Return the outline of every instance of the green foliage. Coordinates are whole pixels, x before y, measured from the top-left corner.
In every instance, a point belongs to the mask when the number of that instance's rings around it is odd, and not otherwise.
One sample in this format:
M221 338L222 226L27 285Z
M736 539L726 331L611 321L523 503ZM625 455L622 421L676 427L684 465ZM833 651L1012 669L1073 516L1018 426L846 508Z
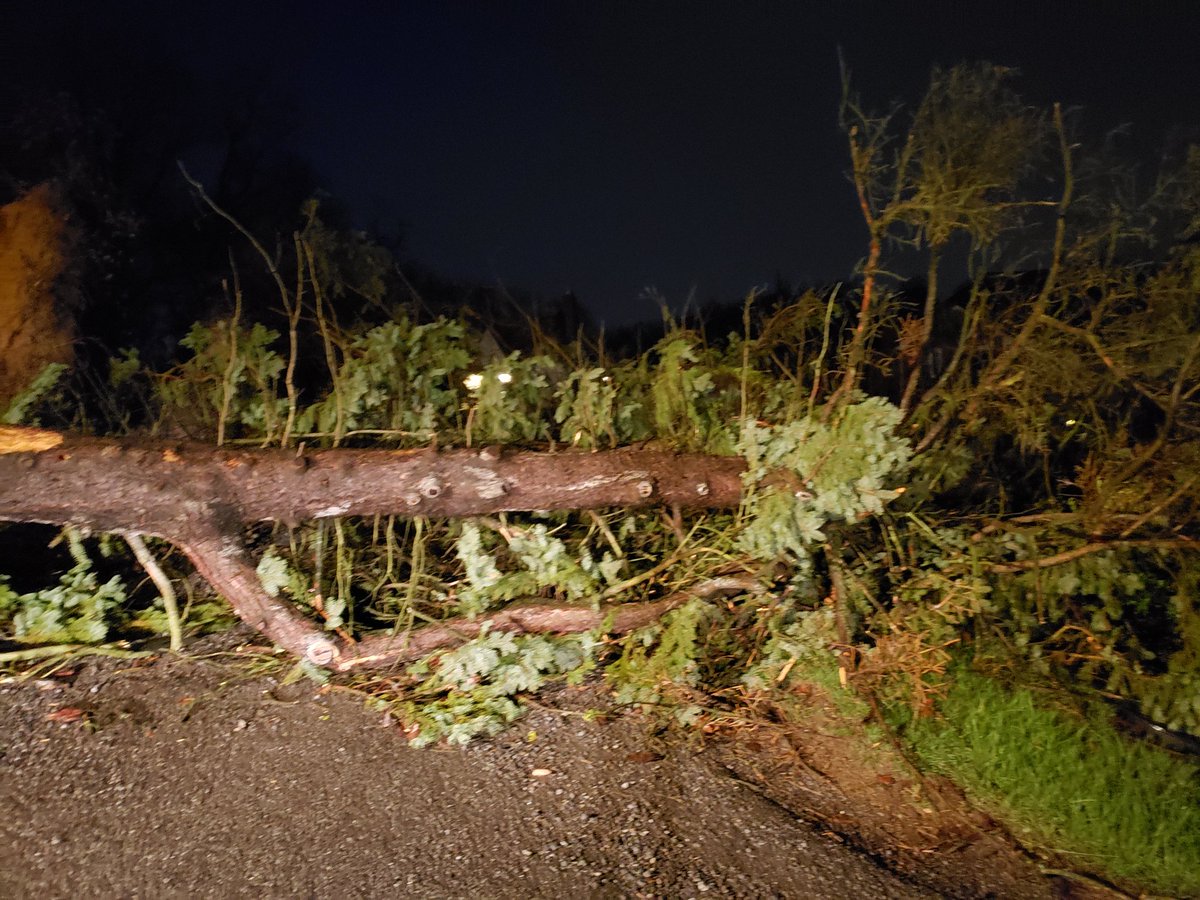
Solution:
M256 570L264 590L273 598L285 592L292 601L310 609L313 605L313 595L310 589L314 582L309 575L291 564L269 547L262 555ZM345 625L348 612L348 604L345 594L322 599L319 610L327 630L339 629Z
M516 598L537 596L549 590L569 601L594 601L602 579L615 577L618 566L607 552L598 564L587 549L582 550L579 558L574 557L565 543L553 535L546 524L539 522L526 527L504 524L501 531L511 562L518 564L502 572L496 558L486 551L482 534L476 522L464 522L455 552L464 565L465 583L457 591L460 611L473 616L506 601Z
M711 615L711 608L700 600L692 600L664 616L661 623L638 630L625 640L622 656L607 667L606 676L615 686L618 702L630 704L655 704L687 697L684 689L698 685L698 647L701 640L701 630ZM692 720L700 711L696 705L686 703L675 712L682 723Z
M101 643L106 639L126 599L126 589L119 575L115 575L101 584L77 532L68 531L67 536L75 562L74 566L62 575L57 585L20 595L8 586L8 579L0 574L0 621L10 622L8 638L28 644Z
M521 443L547 439L550 434L546 416L550 394L547 390L552 363L548 358L539 356L522 359L519 352L514 352L503 359L492 362L477 373L479 383L470 389L470 441L476 443Z
M1194 599L1195 569L1164 556L1119 546L1083 554L1050 567L1035 565L1040 559L1077 544L1073 537L1042 528L983 533L962 527L933 527L911 512L897 518L886 517L886 553L868 556L865 541L852 569L856 585L887 583L892 591L894 615L880 626L900 620L908 632L921 635L927 645L940 645L970 634L987 643L999 638L1035 670L1137 700L1148 715L1173 729L1200 731L1198 662L1200 658L1200 620ZM1028 568L996 573L996 565Z
M456 555L463 564L466 585L460 588L458 595L461 611L472 616L484 611L495 601L500 599L497 595L503 576L497 565L495 558L487 553L484 547L481 531L475 522L465 521L456 545Z
M966 232L978 245L992 242L1006 225L1015 221L1013 199L1020 179L1036 154L1041 137L1042 124L1010 87L1013 71L984 63L933 71L928 92L914 114L907 144L901 158L908 164L900 175L906 185L896 215L915 229L918 243L936 248L944 246L957 231Z
M884 486L901 475L911 453L907 442L896 435L900 411L880 398L869 398L844 408L830 425L812 416L771 428L748 422L743 429L739 449L748 462L744 480L748 493L744 508L749 520L740 538L741 548L758 559L771 560L786 556L798 560L807 559L812 545L827 539L823 530L828 522L853 522L881 512L885 503L899 497L899 491Z
M597 587L595 575L596 569L587 553L582 560L575 560L562 541L552 536L546 525L539 523L527 529L513 533L509 540L509 547L533 577L537 588L554 588L564 593L568 599L577 601L586 598L594 593Z
M63 377L69 368L61 363L48 363L39 373L25 390L16 395L10 402L7 409L0 418L0 423L11 425L25 424L36 425L40 423L31 414L34 409L58 388Z
M941 707L944 719L915 721L906 732L923 762L965 784L974 798L1020 834L1024 841L1072 853L1073 862L1117 878L1129 878L1174 896L1195 896L1200 890L1200 766L1181 762L1153 748L1123 740L1101 717L1084 720L1042 706L1028 689L1008 691L989 679L964 671L956 673L954 684Z
M268 548L261 555L256 571L264 590L272 597L277 597L284 592L294 601L305 601L311 582L307 575L291 565L272 548Z
M159 391L164 417L197 434L262 436L264 442L269 441L280 427L286 412L285 401L279 397L279 380L286 361L272 346L279 337L278 333L258 323L246 328L236 322L220 321L210 325L195 324L180 344L193 355L161 379Z
M426 324L412 324L405 316L350 337L343 346L343 356L336 380L338 390L304 409L297 418L297 430L302 434L330 435L335 429L340 406L345 431L382 431L406 444L423 444L446 430L447 421L453 423L462 398L458 385L459 375L469 366L471 355L463 326L458 321L442 319Z
M739 418L737 368L726 364L715 352L699 349L697 336L675 330L660 341L650 355L658 359L649 377L649 404L653 412L653 425L658 438L682 450L726 454L734 452Z
M857 585L888 581L892 588L896 618L901 618L909 632L924 634L932 645L954 640L976 622L976 617L988 617L997 610L993 597L994 581L988 577L986 570L991 548L974 541L968 529L945 526L934 527L913 512L887 520L884 535L887 552L871 558L861 552L853 569Z
M697 449L704 446L707 428L711 423L706 421L700 401L713 390L713 377L704 368L694 365L699 359L694 347L687 338L668 336L658 347L659 361L652 388L655 427L660 436L687 449Z
M1146 715L1172 729L1200 735L1200 605L1196 588L1200 573L1190 567L1177 574L1166 570L1145 554L1125 554L1122 563L1138 571L1126 576L1126 583L1139 585L1117 603L1108 600L1104 610L1097 610L1091 640L1100 647L1100 661L1087 660L1080 667L1080 678L1102 680L1108 691L1136 700ZM1096 593L1095 607L1105 600ZM1156 626L1153 631L1145 626L1146 621ZM1107 624L1107 630L1094 627Z
M142 371L142 364L139 352L134 348L126 348L118 351L118 355L109 360L109 384L113 389L118 389L127 384L139 375Z
M771 622L771 633L763 643L760 658L742 675L741 682L750 689L757 691L772 690L793 668L807 676L836 668L834 655L829 648L836 639L835 615L833 608L823 607L818 609L801 611L791 616L778 616Z
M595 639L587 634L560 638L544 636L519 636L487 630L486 623L479 636L456 649L435 654L410 668L410 674L422 680L417 700L405 706L404 714L420 728L411 743L420 747L443 739L452 744L466 743L476 736L494 734L522 713L518 695L537 691L553 677L562 676L579 679L591 668Z
M316 270L308 275L321 285L324 293L335 300L354 297L371 306L382 305L387 297L389 275L394 269L394 260L389 252L361 231L339 230L328 226L319 217L319 202L315 199L310 199L303 205L302 214L305 220L302 239L312 252Z
M617 389L612 377L602 366L571 372L557 389L556 394L560 401L554 415L560 426L559 440L584 449L597 449L617 446L616 415Z

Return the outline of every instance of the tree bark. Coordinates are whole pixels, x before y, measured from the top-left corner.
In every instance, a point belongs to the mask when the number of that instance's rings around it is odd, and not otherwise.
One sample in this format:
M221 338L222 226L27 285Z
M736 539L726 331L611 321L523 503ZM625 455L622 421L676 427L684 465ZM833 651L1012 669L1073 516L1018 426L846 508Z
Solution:
M403 451L338 449L307 452L275 449L242 450L105 438L77 438L47 430L0 427L0 520L69 525L100 531L153 535L175 544L243 619L290 652L313 663L343 671L391 664L476 635L484 620L509 631L587 631L609 620L615 632L644 625L697 591L685 592L645 604L624 604L605 609L518 604L477 621L457 620L404 636L370 637L354 644L336 640L290 605L266 594L241 536L245 523L270 520L291 523L310 518L383 515L460 517L511 511L646 507L723 508L739 503L744 462L739 458L628 449L603 452L505 452L502 448ZM696 590L719 593L748 591L753 581L716 579Z

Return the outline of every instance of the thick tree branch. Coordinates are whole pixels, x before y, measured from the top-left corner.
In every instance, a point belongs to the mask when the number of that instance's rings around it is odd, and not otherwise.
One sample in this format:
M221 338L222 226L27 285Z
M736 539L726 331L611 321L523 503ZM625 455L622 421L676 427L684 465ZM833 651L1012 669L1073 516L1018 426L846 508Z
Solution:
M468 516L510 511L648 507L662 505L690 508L728 508L740 502L742 459L646 450L547 453L464 450L328 450L309 452L272 449L246 449L66 437L46 450L0 452L0 519L79 525L107 531L172 532L206 510L219 509L241 522L377 515ZM54 432L36 432L29 439L41 448L52 444Z
M602 628L611 633L625 633L651 624L663 615L690 600L757 592L763 590L759 580L751 576L725 576L711 579L689 589L674 593L658 600L639 603L601 605L597 610L586 606L531 603L514 603L497 612L471 619L461 618L435 624L402 635L369 637L347 649L354 652L332 664L335 670L345 672L413 661L437 649L459 645L477 636L484 629L517 633L580 633Z

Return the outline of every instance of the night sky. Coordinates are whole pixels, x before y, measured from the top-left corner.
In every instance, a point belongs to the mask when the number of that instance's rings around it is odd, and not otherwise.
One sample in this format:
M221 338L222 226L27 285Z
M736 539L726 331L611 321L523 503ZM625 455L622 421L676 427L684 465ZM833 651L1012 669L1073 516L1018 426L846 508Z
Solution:
M697 301L737 299L751 287L784 278L795 285L844 278L864 251L864 233L845 174L845 140L837 128L840 46L859 94L879 109L895 98L917 101L932 65L985 59L1022 70L1015 87L1032 103L1078 105L1096 132L1130 121L1128 149L1148 162L1170 133L1200 137L1200 4L1192 2L892 3L708 2L442 2L418 3L20 3L7 15L8 48L27 68L53 64L62 47L85 40L103 48L112 66L147 47L204 79L251 78L266 84L291 107L290 146L314 165L329 192L345 201L359 225L403 230L405 254L443 275L554 296L570 290L610 325L655 314L644 290L652 286L677 306L694 290Z

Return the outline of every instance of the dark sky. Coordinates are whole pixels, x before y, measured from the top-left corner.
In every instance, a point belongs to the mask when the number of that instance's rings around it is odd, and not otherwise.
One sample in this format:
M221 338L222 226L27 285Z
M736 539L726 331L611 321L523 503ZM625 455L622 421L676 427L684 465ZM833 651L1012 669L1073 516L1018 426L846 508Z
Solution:
M1133 122L1132 147L1147 154L1171 127L1200 124L1200 2L887 2L599 2L435 2L64 4L45 0L10 17L27 53L50 47L61 33L111 43L113 66L139 42L205 77L226 78L235 73L269 81L295 108L294 147L315 165L329 191L347 202L361 224L403 225L408 253L442 274L554 295L570 289L610 324L655 313L642 291L651 285L677 305L694 289L698 299L732 299L780 275L797 283L846 277L863 251L863 231L847 181L844 139L837 130L839 45L862 95L881 109L892 98L918 99L932 65L984 59L1021 69L1018 88L1031 102L1081 105L1096 129Z

